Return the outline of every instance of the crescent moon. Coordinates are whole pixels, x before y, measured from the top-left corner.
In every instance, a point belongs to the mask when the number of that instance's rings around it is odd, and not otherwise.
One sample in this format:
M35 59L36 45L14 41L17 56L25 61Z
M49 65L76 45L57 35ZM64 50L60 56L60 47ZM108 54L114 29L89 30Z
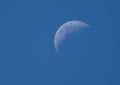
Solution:
M56 31L54 39L54 46L56 50L58 50L63 41L71 35L75 33L81 31L79 30L89 28L89 25L84 22L80 21L69 21L60 26L60 28Z

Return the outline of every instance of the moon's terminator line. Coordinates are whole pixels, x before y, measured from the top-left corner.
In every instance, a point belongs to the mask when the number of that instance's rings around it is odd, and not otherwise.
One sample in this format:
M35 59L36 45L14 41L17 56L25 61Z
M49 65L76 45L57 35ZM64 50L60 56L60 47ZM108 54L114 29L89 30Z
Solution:
M55 34L54 41L54 45L56 50L58 50L63 41L68 37L73 34L80 31L82 29L90 28L89 27L89 25L81 21L69 21L65 23L61 26L60 27L56 32Z

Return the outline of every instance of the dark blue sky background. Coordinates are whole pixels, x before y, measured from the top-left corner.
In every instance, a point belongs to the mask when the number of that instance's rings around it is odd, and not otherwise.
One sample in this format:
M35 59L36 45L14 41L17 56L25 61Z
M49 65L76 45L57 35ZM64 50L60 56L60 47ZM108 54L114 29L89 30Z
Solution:
M118 11L115 7L119 8L113 2L112 0L8 0L10 1L5 0L1 0L0 3L0 85L120 85L120 75L119 70L120 72L119 64L120 66L119 60L120 60L118 52L119 52L119 48L116 46L120 40L119 39L119 30L115 30L117 27L117 20L115 20L115 11ZM54 47L53 42L54 36L56 31L61 25L70 20L80 20L85 22L89 24L92 28L93 32L91 40L89 40L91 43L88 47L83 42L82 46L86 46L86 47L82 47L87 50L79 49L80 54L75 54L71 52L70 54L66 53L60 54L56 53ZM83 35L83 39L85 38Z

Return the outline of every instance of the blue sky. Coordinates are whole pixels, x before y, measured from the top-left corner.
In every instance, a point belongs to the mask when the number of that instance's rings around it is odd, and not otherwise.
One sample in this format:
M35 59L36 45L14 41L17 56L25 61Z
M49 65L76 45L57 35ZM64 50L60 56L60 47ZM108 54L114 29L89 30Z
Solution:
M118 43L114 39L115 35L120 32L113 30L113 25L115 25L114 18L114 13L113 13L115 5L113 6L112 0L9 0L0 1L0 40L1 38L0 45L0 85L119 85L120 78L119 67L120 64L118 60L120 59L117 54L119 48L115 48L115 43ZM89 51L78 49L81 53L76 55L72 53L68 54L69 53L57 54L55 51L53 43L54 35L57 30L61 25L70 20L80 20L88 23L93 31L92 37L89 41L91 46L85 47L83 48ZM114 56L113 53L117 53ZM83 46L87 45L85 43Z

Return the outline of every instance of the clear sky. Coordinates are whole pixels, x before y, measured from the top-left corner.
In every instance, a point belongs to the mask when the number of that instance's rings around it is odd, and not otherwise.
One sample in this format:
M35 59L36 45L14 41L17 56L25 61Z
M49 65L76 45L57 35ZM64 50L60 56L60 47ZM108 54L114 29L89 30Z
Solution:
M113 15L114 8L112 0L7 0L0 0L0 85L120 85L120 75L119 70L120 72L119 64L120 66L119 59L120 59L117 54L112 54L118 52L118 48L114 47L117 42L113 39L115 34L120 32L113 30L113 25L115 24L114 19L114 13ZM83 21L90 25L92 30L93 30L93 34L91 34L92 38L89 39L90 44L85 44L87 43L82 44L83 48L78 49L80 54L74 54L75 52L70 50L72 53L66 53L60 54L55 51L53 42L55 33L61 25L70 20L78 20ZM83 35L83 39L85 38Z

